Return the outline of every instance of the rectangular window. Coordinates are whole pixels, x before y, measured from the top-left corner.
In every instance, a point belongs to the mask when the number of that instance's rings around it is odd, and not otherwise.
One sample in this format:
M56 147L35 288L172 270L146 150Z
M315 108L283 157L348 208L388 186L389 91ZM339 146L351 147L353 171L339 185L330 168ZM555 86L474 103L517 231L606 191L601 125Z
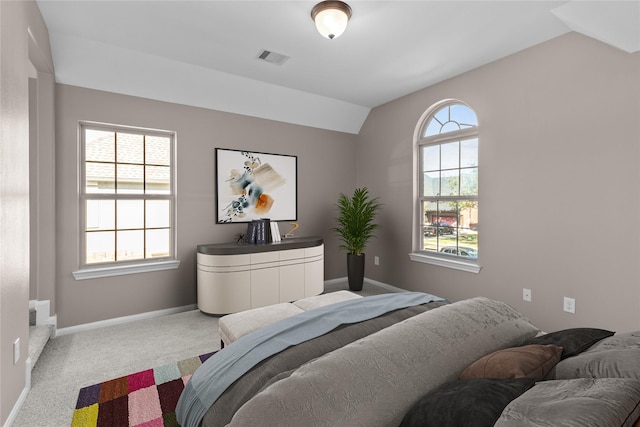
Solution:
M478 213L478 138L472 137L437 143L420 145L422 182L420 200L421 204L422 250L474 260L478 258L478 235L477 231Z
M144 263L175 259L175 223L175 136L172 132L88 123L82 123L80 127L81 161L81 180L80 197L81 219L81 268L117 266L121 264Z

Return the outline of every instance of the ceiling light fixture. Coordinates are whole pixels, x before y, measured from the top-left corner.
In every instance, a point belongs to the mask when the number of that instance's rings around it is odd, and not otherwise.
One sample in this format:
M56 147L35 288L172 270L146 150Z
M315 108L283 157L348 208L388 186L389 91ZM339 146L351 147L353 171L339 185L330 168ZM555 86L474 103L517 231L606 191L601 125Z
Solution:
M351 17L352 11L349 5L341 1L331 1L327 0L319 3L314 6L311 12L311 16L315 23L317 29L321 35L329 39L333 39L338 37L345 31L348 21Z

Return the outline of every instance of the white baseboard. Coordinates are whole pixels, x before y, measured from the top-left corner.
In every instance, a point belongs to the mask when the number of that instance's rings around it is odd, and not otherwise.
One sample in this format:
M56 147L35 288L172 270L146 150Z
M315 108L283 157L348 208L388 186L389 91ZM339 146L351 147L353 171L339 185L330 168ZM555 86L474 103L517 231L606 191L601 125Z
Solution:
M31 387L31 359L27 358L25 362L25 385L23 389L3 426L4 427L11 427L18 415L27 397Z
M364 278L364 282L372 284L386 289L392 292L406 292L406 290L401 288L396 287L391 285L368 278ZM343 277L341 278L327 280L323 283L330 285L343 282L348 282L348 277Z
M325 286L326 284L330 285L342 282L347 281L347 277L341 277L343 278L339 278L327 280L324 281Z
M155 318L178 313L195 310L198 307L194 304L149 312L126 316L78 325L54 330L54 337L66 335L74 333L87 331L105 327L128 323L134 321Z
M406 292L407 290L405 289L399 288L392 285L377 281L372 279L366 278L365 277L364 281L371 284L384 288L392 292Z

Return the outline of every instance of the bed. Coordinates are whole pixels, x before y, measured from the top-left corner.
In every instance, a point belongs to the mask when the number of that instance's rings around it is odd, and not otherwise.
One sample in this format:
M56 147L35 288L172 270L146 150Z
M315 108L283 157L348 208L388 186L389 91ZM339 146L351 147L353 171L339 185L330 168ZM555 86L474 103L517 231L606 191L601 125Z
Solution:
M429 294L407 292L360 298L329 305L287 318L242 337L214 355L195 372L181 396L176 410L179 422L183 427L244 426L443 426L454 425L498 427L556 425L640 426L640 334L615 335L610 331L586 328L544 334L521 314L507 304L481 297L452 303Z

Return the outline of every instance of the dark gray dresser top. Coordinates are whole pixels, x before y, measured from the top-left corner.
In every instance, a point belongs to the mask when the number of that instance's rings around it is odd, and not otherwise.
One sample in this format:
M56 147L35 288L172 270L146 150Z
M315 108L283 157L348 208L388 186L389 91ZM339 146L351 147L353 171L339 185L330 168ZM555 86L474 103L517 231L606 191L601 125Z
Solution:
M312 247L323 244L323 238L318 236L312 236L308 237L295 237L283 239L282 241L265 244L240 244L233 242L229 243L209 244L197 245L197 252L208 255L226 255L245 254L274 251Z

